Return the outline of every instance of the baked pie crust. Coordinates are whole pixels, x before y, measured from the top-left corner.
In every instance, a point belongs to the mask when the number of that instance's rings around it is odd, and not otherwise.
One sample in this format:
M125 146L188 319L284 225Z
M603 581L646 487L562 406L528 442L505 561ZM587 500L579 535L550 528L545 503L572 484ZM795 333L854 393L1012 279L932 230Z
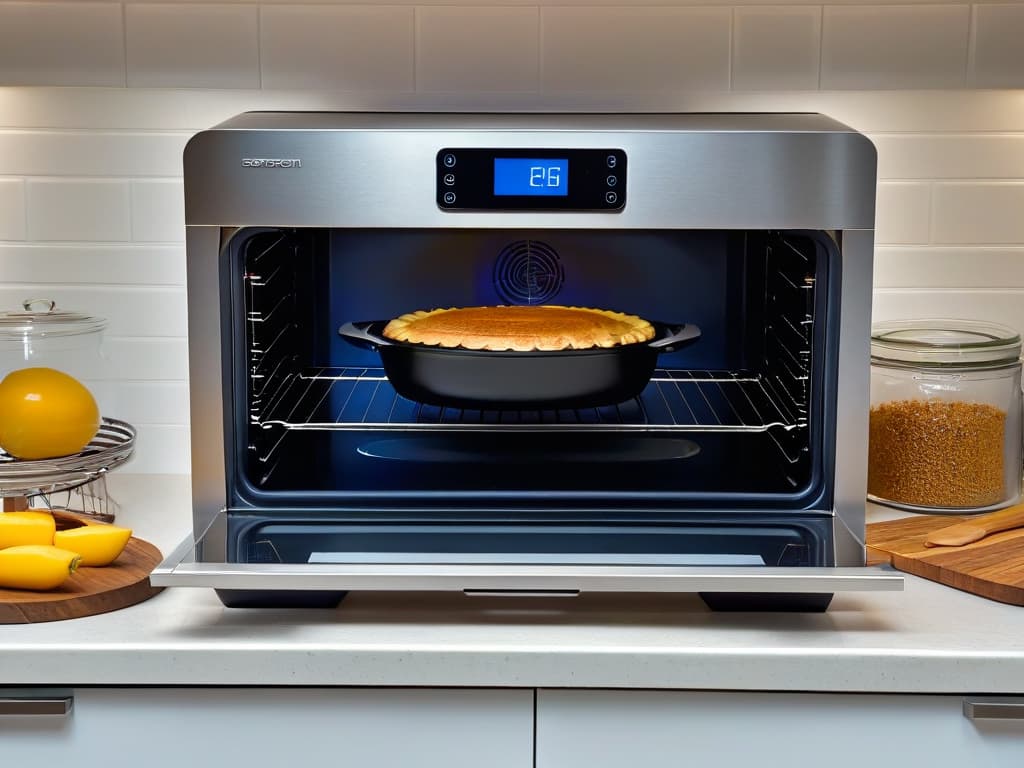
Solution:
M382 334L392 340L440 347L500 351L551 351L572 349L606 348L651 340L655 334L654 326L637 316L608 310L552 305L536 306L499 306L439 309L409 313L389 321Z

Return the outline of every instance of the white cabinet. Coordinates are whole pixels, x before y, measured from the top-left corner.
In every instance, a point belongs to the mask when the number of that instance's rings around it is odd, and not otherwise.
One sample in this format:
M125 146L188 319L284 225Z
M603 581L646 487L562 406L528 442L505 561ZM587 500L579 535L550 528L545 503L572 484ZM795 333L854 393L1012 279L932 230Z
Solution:
M533 690L381 689L219 689L187 688L161 689L75 689L73 707L69 715L0 715L0 766L66 766L130 765L148 768L292 768L298 766L340 766L362 768L529 768L533 763ZM0 688L0 697L12 695Z
M899 766L926 765L930 768L1019 768L1024 765L1024 720L968 720L962 713L962 696L646 691L539 690L537 700L536 768L731 768L735 766L783 767L822 765L831 768L860 768L877 761Z

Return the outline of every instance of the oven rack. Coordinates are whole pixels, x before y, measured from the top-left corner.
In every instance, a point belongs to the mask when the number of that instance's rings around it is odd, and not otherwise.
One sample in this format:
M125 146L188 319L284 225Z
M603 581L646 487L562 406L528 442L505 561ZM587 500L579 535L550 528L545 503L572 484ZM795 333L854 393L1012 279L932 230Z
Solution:
M644 431L724 431L762 432L774 429L788 431L807 427L806 408L791 399L774 396L777 389L763 376L748 372L657 369L643 392L634 399L613 406L567 410L479 410L432 406L414 402L397 394L381 368L320 368L281 376L276 391L259 396L251 403L250 419L255 426L266 429L307 430L410 431Z

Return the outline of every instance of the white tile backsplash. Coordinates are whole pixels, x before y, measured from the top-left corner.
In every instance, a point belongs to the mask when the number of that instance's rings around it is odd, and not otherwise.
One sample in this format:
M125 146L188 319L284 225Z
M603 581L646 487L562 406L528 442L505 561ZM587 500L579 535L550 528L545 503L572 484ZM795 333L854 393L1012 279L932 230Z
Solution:
M0 179L0 240L23 240L26 233L26 203L25 184L22 179ZM0 271L4 280L10 279L4 271Z
M876 244L898 244L928 243L930 235L931 197L931 186L927 183L904 183L880 182L877 188L876 211Z
M933 212L932 241L941 244L1018 244L1024 242L1024 181L1017 182L969 183L935 183L933 193Z
M732 13L730 8L619 7L605 8L546 7L541 10L542 43L541 48L542 85L546 91L688 90L701 91L729 90L730 85L731 34Z
M414 12L413 7L387 6L264 5L260 10L262 86L268 89L333 89L367 91L412 91L414 82L413 40Z
M121 86L125 85L125 52L121 3L77 2L51 3L47 2L1 2L0 7L0 85Z
M974 5L972 9L974 16L972 25L971 60L969 83L975 87L996 88L1024 88L1024 3Z
M69 179L46 179L30 178L27 183L27 236L28 240L59 241L126 241L131 239L129 188L129 182L121 180Z
M1024 247L961 246L957 247L922 246L881 246L876 248L874 282L875 288L948 289L1003 288L1008 285L1024 286Z
M151 338L155 337L184 338L187 334L185 291L184 287L154 286L86 285L55 283L26 284L12 285L4 281L0 286L0 307L18 307L26 296L43 296L55 300L59 306L107 318L106 336L111 337Z
M0 131L0 175L91 176L182 176L181 155L190 133L148 133L72 131Z
M185 285L185 245L157 245L126 243L105 243L101 245L70 243L58 243L0 242L0 275L4 283L35 283L43 281L61 283L139 285ZM6 212L3 202L3 181L0 181L0 220ZM10 241L23 238L9 237Z
M151 4L126 4L125 9L127 52L127 85L137 87L248 88L259 88L259 56L258 9L255 5L155 3Z
M131 221L132 239L141 242L183 242L185 234L184 201L183 182L179 179L170 180L133 181L131 187Z
M766 6L762 7L739 7L735 9L733 31L732 87L737 90L813 90L818 88L822 8L815 6Z
M968 43L969 5L909 5L905 6L830 6L824 7L821 64L821 87L831 89L887 89L954 88L965 86Z
M416 89L422 91L537 91L539 87L539 18L537 8L493 7L425 7L416 10Z
M716 0L466 0L273 0L131 0L127 2L0 2L0 87L0 116L0 309L14 306L27 296L53 296L61 306L107 316L104 356L89 373L109 414L132 421L139 432L135 456L121 471L188 471L187 351L181 153L190 134L249 109L641 111L819 111L869 134L879 150L874 318L934 315L980 317L1024 328L1024 2L970 4L948 0L840 0L833 2L751 0L735 6Z
M879 154L879 177L883 179L951 179L978 178L1007 179L1024 177L1024 133L1013 135L986 134L980 135L933 135L918 133L894 135L871 135Z

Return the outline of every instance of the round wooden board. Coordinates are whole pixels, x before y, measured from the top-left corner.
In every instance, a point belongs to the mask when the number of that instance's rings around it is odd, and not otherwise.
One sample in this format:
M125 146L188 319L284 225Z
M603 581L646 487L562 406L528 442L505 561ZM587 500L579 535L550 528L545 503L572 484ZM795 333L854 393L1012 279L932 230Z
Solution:
M160 592L162 588L153 588L149 582L149 575L162 558L158 549L148 542L133 537L116 560L106 567L81 567L59 587L53 590L41 592L0 588L0 624L36 623L82 617L116 610L142 602Z

